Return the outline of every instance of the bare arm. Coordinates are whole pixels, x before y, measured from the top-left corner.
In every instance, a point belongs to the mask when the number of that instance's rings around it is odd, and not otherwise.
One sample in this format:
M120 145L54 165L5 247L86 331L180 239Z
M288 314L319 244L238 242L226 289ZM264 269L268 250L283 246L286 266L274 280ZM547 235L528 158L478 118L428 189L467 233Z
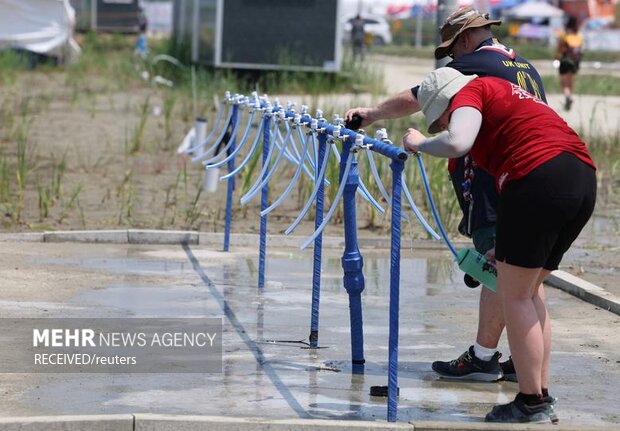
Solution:
M362 118L361 127L367 126L378 120L401 118L419 111L420 109L417 99L413 95L409 88L393 96L373 107L359 107L350 109L345 113L344 120L348 122L352 121L354 114Z
M566 50L565 35L563 34L558 38L556 52L554 58L554 59L558 59L558 60L562 58L564 53Z

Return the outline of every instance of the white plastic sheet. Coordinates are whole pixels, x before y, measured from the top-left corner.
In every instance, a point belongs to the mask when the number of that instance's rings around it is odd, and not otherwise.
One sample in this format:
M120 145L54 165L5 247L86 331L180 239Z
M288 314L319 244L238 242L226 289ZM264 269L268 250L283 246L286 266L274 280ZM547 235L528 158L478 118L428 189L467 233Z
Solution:
M62 61L69 60L79 54L80 50L73 38L73 32L75 21L75 12L67 0L0 0L0 48L15 48L22 49L36 53L57 57Z

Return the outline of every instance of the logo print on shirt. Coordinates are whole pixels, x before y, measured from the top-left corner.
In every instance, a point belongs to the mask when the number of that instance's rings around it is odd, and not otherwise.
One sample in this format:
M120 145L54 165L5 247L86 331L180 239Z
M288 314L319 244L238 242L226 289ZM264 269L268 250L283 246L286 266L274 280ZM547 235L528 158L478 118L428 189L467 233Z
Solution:
M547 106L542 100L534 96L527 91L517 85L510 83L512 90L512 96L516 95L519 99L523 100L524 99L528 99L540 104Z
M514 60L516 55L513 49L509 48L502 44L498 42L494 39L493 44L480 47L475 51L488 50L498 52L506 56L512 60Z

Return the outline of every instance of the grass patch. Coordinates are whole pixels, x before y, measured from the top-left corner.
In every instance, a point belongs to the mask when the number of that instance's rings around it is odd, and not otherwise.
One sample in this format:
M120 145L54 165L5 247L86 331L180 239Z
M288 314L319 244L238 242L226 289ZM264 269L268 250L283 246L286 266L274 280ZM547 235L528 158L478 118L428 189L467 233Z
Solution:
M597 205L608 207L616 207L620 202L620 193L618 192L620 184L620 159L618 156L618 148L620 144L620 134L610 136L592 136L584 139L587 144L589 152L597 167L598 190L597 191Z
M620 77L602 75L584 74L578 74L575 79L574 88L574 93L577 94L603 95L614 96L620 96ZM557 93L562 93L558 75L547 75L542 77L546 94Z

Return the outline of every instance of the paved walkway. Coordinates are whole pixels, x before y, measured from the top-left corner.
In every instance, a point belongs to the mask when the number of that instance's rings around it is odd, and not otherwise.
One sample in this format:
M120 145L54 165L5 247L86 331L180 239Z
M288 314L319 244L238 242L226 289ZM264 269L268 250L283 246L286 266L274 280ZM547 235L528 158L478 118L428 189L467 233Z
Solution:
M269 429L299 429L301 419L304 430L338 426L366 429L386 426L386 399L369 396L369 387L386 384L389 254L374 245L364 249L366 287L363 297L366 371L361 375L351 373L347 294L341 288L340 239L326 240L322 279L319 350L308 350L294 340L306 340L309 334L311 253L288 248L280 238L273 238L268 250L267 283L263 292L256 289L257 250L254 236L234 236L231 253L220 253L221 236L180 233L121 231L104 233L107 243L50 243L63 238L63 233L44 236L48 242L12 242L17 238L5 235L0 252L0 314L4 317L180 317L196 315L223 318L224 359L222 374L0 374L0 411L3 417L28 417L46 415L121 415L124 420L153 413L179 416L150 421L151 429L202 429L219 424L217 429L255 429L239 423L258 416L257 427L275 426ZM479 421L494 403L508 402L517 389L513 383L452 383L438 379L430 369L431 360L456 357L470 342L476 323L478 291L465 288L452 261L444 251L403 248L400 326L399 414L397 427L440 430L491 429L532 429L527 427L489 427ZM617 330L618 316L551 287L548 293L554 324L551 391L560 399L557 409L562 425L553 429L617 429L620 425L615 393L620 381L620 335ZM0 429L53 429L22 426L31 419L5 419ZM180 236L193 243L184 247L178 244ZM96 242L96 233L83 233L84 237ZM80 233L67 233L64 239L80 237Z

